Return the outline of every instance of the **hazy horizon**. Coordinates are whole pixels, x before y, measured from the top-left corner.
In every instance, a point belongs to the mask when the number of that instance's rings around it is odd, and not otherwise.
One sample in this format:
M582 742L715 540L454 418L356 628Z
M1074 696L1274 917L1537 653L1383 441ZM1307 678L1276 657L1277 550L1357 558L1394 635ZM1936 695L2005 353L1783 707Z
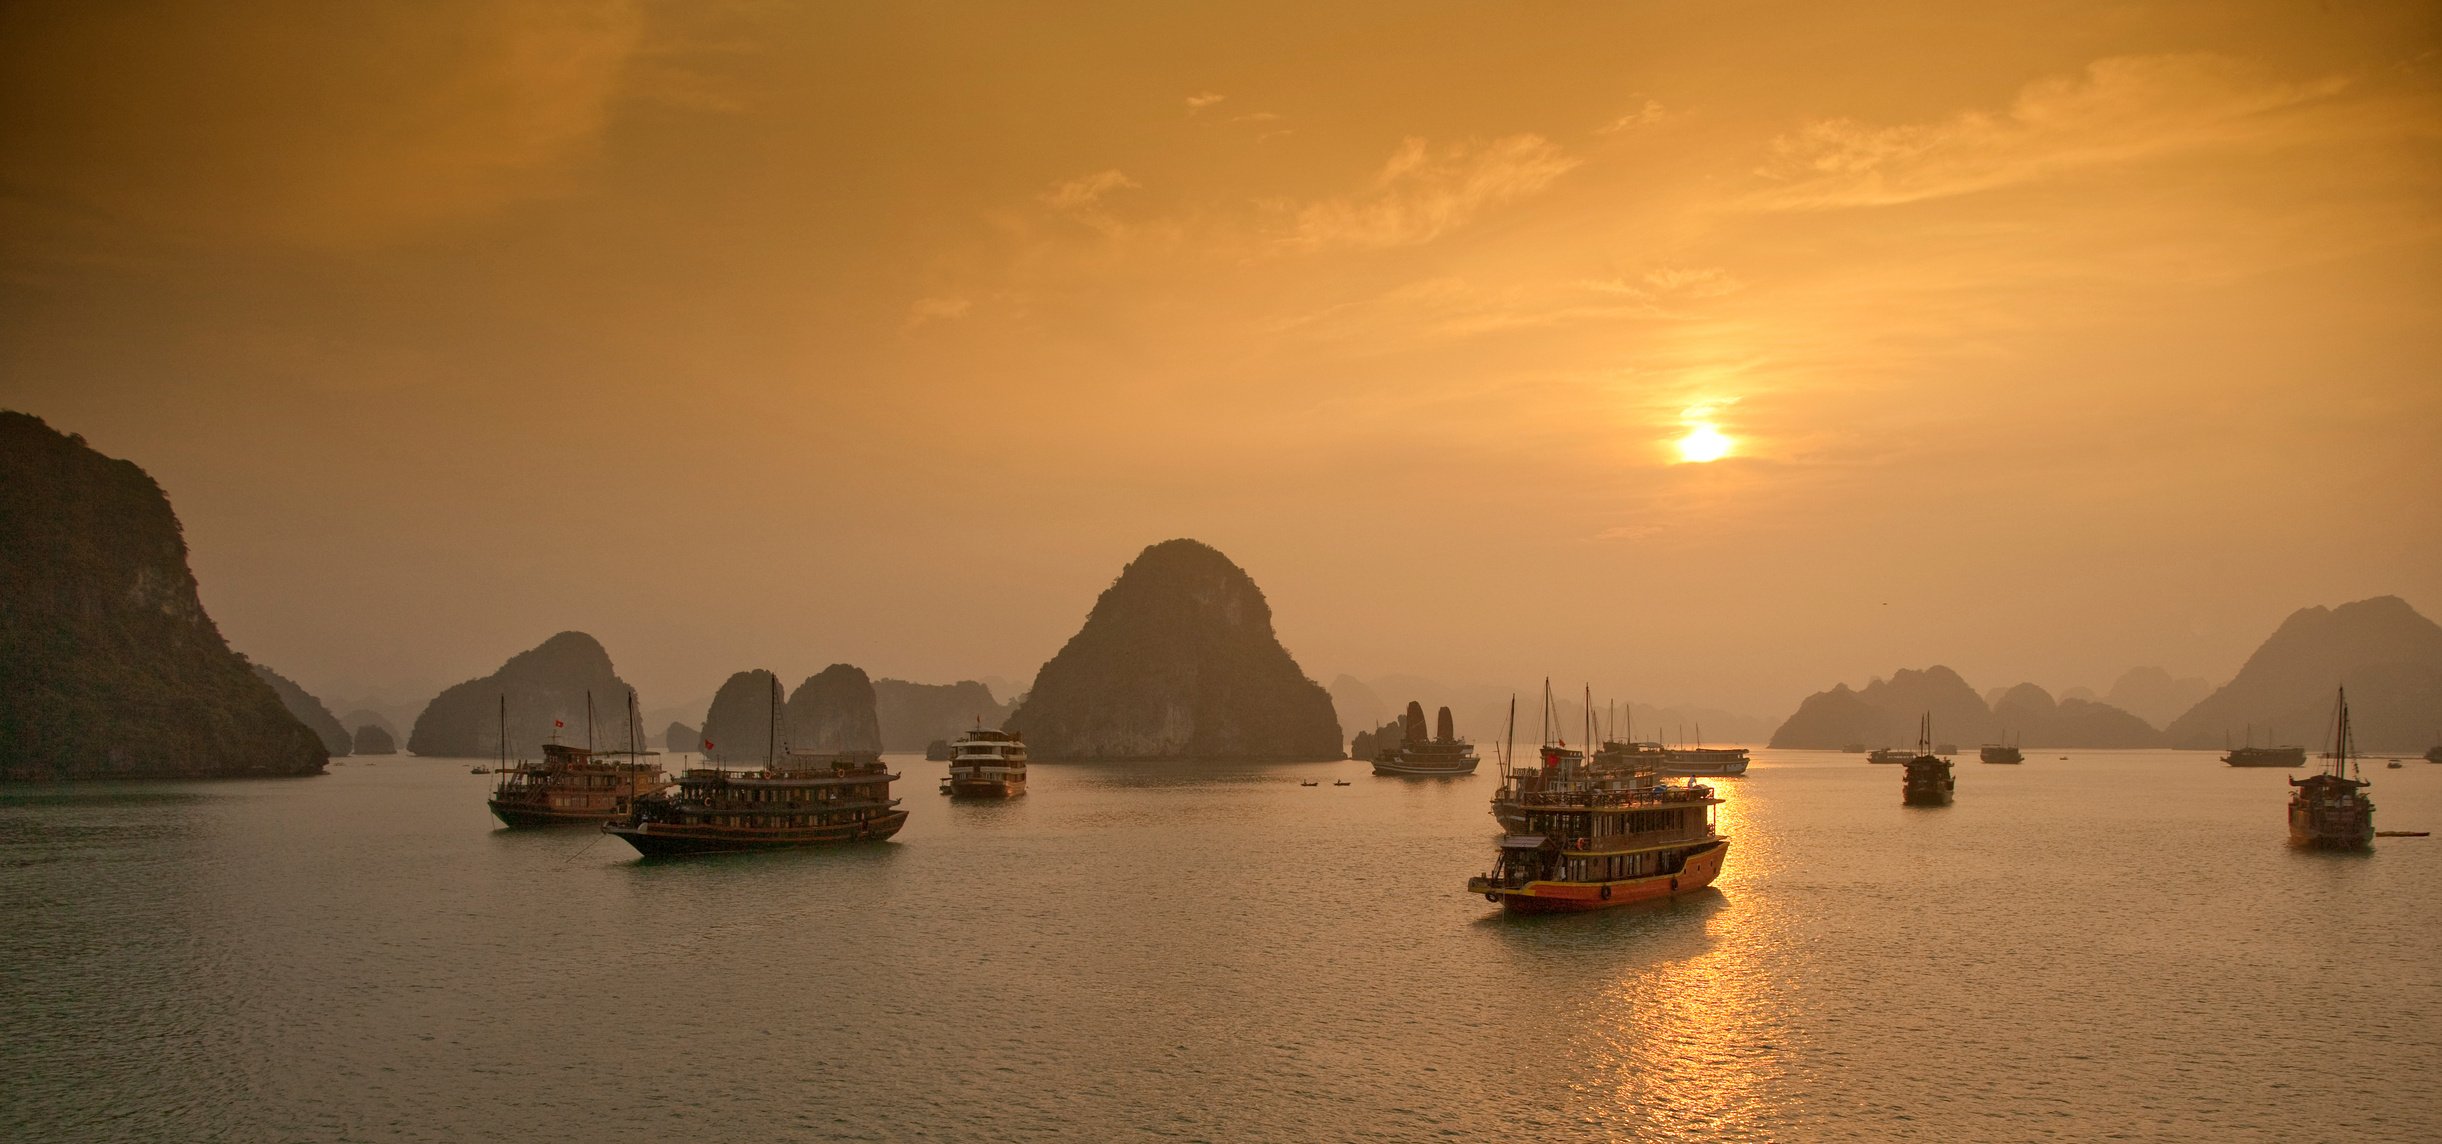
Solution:
M1537 9L1084 8L1047 21L1023 6L802 12L776 6L456 4L368 12L298 6L0 11L0 407L26 410L155 476L181 517L205 604L232 646L337 703L430 694L570 628L599 638L651 708L693 701L734 671L768 666L792 684L834 661L917 682L1033 677L1139 549L1182 535L1217 546L1264 589L1282 641L1311 677L1417 675L1465 687L1551 679L1612 696L1781 717L1814 690L1942 663L1981 690L2022 681L2100 691L2136 665L2222 682L2295 609L2397 594L2431 617L2442 588L2442 10L2430 4L1622 5Z

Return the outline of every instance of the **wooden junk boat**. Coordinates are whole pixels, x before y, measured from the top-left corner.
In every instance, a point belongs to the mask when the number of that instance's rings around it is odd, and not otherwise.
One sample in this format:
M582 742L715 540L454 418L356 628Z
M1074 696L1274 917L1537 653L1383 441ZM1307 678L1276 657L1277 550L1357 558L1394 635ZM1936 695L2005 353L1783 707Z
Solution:
M2328 766L2323 773L2287 780L2292 788L2288 814L2290 841L2296 845L2319 849L2352 850L2370 849L2375 834L2372 803L2362 792L2372 784L2352 774L2352 740L2344 688L2337 701L2334 750L2325 756Z
M1585 911L1673 896L1706 887L1718 876L1730 841L1717 833L1714 809L1721 802L1710 787L1692 781L1676 787L1656 781L1653 771L1594 764L1562 743L1541 748L1538 767L1511 769L1504 755L1502 796L1496 796L1494 814L1510 832L1500 839L1492 872L1470 879L1467 888L1515 913ZM1547 689L1546 716L1552 713Z
M2246 744L2239 747L2228 749L2226 737L2226 753L2222 761L2232 767L2277 767L2286 768L2303 766L2306 761L2306 749L2302 746L2256 746L2252 744L2252 725L2247 728Z
M908 818L889 788L897 778L874 752L816 753L789 750L779 744L780 685L774 678L767 755L764 769L735 771L719 766L690 769L679 777L675 791L638 797L625 818L601 824L604 832L622 838L648 857L778 849L890 838Z
M588 693L588 746L581 748L557 742L558 719L553 740L542 745L543 760L509 762L507 748L505 694L501 700L499 760L494 790L487 803L493 815L509 827L568 825L597 825L629 813L636 801L667 789L670 784L659 763L648 761L659 753L638 749L635 743L635 698L630 692L630 747L617 751L597 751L591 748L592 703Z
M2023 764L2023 755L2019 747L2015 742L2007 743L1984 744L1980 747L1979 756L1980 762L1988 764Z
M1921 726L1918 753L1904 761L1903 804L1913 806L1947 806L1953 802L1955 779L1952 762L1935 751L1930 736L1930 716L1926 715Z
M1629 704L1628 731L1624 738L1614 739L1607 732L1593 759L1595 767L1621 771L1649 770L1662 777L1738 777L1745 773L1750 764L1749 749L1732 747L1668 746L1660 742L1634 740L1633 704ZM1701 724L1697 725L1697 740L1702 741Z
M1402 718L1402 736L1399 742L1382 748L1371 763L1375 775L1410 777L1456 777L1472 775L1480 764L1471 741L1455 737L1452 713L1447 706L1439 708L1434 734L1428 738L1423 710L1419 702L1411 700Z
M980 724L952 746L949 774L943 785L943 792L955 798L1006 798L1024 795L1026 791L1027 749L1019 733L981 728Z

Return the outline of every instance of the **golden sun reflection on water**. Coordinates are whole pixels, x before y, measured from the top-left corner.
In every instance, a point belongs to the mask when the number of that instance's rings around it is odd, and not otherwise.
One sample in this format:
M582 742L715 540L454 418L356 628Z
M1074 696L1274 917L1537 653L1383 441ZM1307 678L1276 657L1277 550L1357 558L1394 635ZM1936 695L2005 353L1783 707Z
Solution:
M1734 783L1728 783L1719 826L1732 840L1731 858L1717 887L1660 909L1701 931L1693 955L1621 967L1616 978L1585 1003L1567 1027L1579 1030L1566 1052L1578 1076L1576 1118L1617 1138L1769 1139L1789 1122L1784 1057L1795 1034L1775 979L1775 956L1788 936L1757 897L1741 895L1741 887L1768 872L1776 857L1765 839L1745 834Z

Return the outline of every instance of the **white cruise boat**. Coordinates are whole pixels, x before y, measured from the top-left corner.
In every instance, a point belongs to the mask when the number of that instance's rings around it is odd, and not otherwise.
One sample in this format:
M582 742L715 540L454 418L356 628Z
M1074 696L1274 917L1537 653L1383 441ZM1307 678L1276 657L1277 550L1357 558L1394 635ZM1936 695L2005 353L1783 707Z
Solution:
M1026 791L1027 749L1019 733L985 729L979 726L953 744L949 775L942 790L953 797L1002 798L1023 795Z

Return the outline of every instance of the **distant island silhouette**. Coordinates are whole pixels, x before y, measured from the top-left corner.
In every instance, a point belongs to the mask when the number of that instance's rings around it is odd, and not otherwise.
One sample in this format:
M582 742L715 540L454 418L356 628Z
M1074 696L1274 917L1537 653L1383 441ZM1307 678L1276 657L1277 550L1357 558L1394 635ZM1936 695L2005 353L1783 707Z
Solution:
M333 715L325 704L289 678L260 663L253 663L252 670L269 685L287 710L314 731L332 757L341 757L351 753L353 737L347 729L348 724Z
M2171 746L2216 749L2251 726L2259 744L2276 736L2283 742L2321 750L2332 718L2335 690L2347 686L2355 743L2368 753L2419 753L2433 745L2442 714L2442 628L2396 596L2380 596L2328 608L2314 605L2292 613L2251 655L2236 677L2175 720L2167 730Z
M610 656L598 641L583 632L564 631L511 658L491 674L449 687L433 699L415 721L406 748L419 756L488 757L499 751L500 700L506 694L509 754L531 756L556 735L558 741L584 745L588 740L587 714L589 694L594 715L591 739L600 748L625 747L628 685L614 670Z
M1302 671L1274 634L1268 603L1252 579L1220 552L1195 540L1174 539L1147 547L1100 596L1077 634L1042 668L1026 700L1007 720L1006 728L1024 733L1037 760L1217 759L1239 761L1343 758L1344 746L1330 695Z

